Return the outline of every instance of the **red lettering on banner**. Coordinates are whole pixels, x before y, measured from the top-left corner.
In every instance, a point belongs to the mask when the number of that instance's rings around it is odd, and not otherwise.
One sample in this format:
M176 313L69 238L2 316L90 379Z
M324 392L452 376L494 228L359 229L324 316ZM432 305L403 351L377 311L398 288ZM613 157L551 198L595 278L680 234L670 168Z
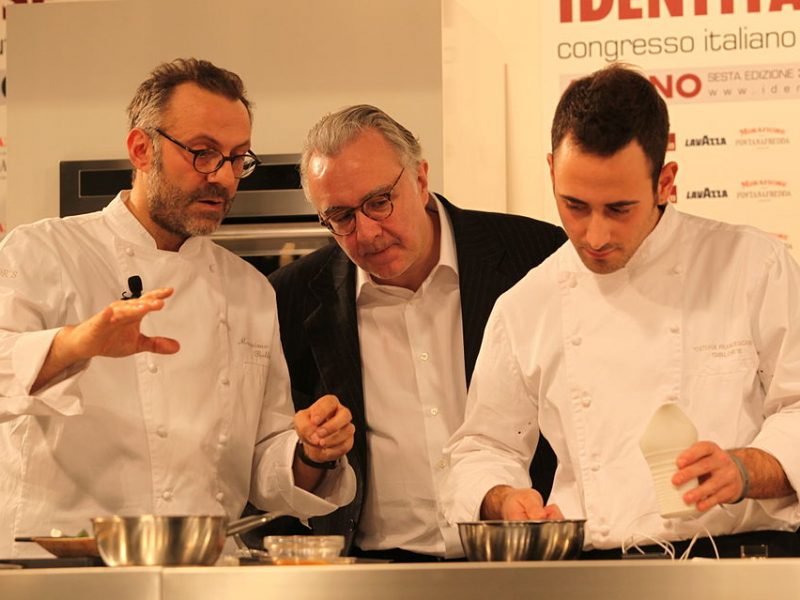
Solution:
M800 0L772 0L769 7L770 12L781 12L784 6L790 6L796 10L800 10Z
M628 20L648 18L675 17L685 16L690 9L694 16L708 16L708 0L647 0L646 3L642 0L559 0L559 20L563 23L575 22L575 6L577 2L577 20L581 22L590 22L603 20L610 16L616 6L616 15L619 20ZM747 13L771 12L780 12L787 7L794 10L800 10L800 0L766 0L762 8L762 0L718 0L720 14L732 14L746 9ZM646 10L636 4L646 5Z
M683 16L683 0L663 0L669 16ZM660 17L660 8L661 0L649 0L649 18L656 18Z
M692 98L698 95L702 89L702 83L700 78L696 75L688 72L673 79L673 75L667 75L664 81L660 80L656 75L649 76L649 79L656 89L667 99L671 99L676 93L683 98Z
M595 9L593 0L580 0L580 21L595 21L603 19L609 14L614 4L614 0L599 0L599 6Z
M619 0L619 16L620 20L627 19L641 19L643 14L642 8L633 8L631 5L631 0Z
M29 0L10 0L10 3L17 4L27 4ZM4 4L2 14L3 21L4 20L6 19L6 7ZM31 3L44 3L45 0L30 0Z
M734 0L721 0L721 14L732 14L734 11ZM760 3L761 5L761 0L747 0L747 9L749 13L757 12L761 11Z
M560 0L560 22L572 22L573 18L572 4L572 0Z

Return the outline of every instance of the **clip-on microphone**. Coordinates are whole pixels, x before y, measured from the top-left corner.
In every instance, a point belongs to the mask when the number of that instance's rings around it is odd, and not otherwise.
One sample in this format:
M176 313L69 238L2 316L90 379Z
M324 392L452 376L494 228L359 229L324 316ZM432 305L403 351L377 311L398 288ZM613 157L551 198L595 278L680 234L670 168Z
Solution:
M122 292L122 300L126 300L140 298L142 294L143 288L143 284L140 276L135 275L128 278L128 286L131 292Z

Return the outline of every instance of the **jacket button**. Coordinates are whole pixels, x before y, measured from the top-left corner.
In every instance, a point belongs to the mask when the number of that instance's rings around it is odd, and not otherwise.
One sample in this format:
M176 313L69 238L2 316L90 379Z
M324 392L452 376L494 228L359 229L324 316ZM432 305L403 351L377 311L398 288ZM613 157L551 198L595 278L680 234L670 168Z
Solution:
M348 522L348 525L349 531L354 531L355 527L356 524L354 519L350 519Z

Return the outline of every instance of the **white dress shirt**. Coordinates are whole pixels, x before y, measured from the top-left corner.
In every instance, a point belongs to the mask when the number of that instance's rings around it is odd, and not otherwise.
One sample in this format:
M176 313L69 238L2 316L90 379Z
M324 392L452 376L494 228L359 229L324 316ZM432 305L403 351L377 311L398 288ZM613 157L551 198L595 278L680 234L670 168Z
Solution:
M348 464L328 475L317 496L295 487L291 469L296 441L287 371L279 337L274 292L265 278L247 263L205 238L189 238L177 252L163 252L127 208L125 191L101 212L17 227L0 244L0 494L0 556L46 556L33 545L12 542L16 535L46 535L52 527L73 535L83 528L91 530L90 517L111 514L223 514L236 519L249 496L262 510L289 511L301 517L327 513L353 499L356 478ZM145 316L142 333L176 338L182 346L176 355L141 353L125 358L94 358L34 394L29 392L59 327L84 321L121 296L131 275L140 275L145 289L175 287L163 310Z
M459 280L455 245L449 216L436 199L441 232L439 261L416 292L404 288L376 284L365 271L358 269L356 282L358 327L362 362L369 462L367 493L355 543L364 550L399 548L421 553L451 557L463 555L457 531L446 522L441 506L442 488L447 470L447 462L443 454L445 444L462 421L466 397L466 384Z
M659 517L653 481L638 443L655 409L664 402L677 402L697 427L700 439L711 440L726 448L749 446L767 451L779 460L795 490L800 487L800 269L778 240L758 231L681 214L668 205L660 222L624 268L612 274L598 275L584 267L571 243L565 245L498 300L488 324L472 381L465 422L451 441L452 468L447 497L448 517L454 521L477 519L483 495L495 485L530 486L528 467L540 430L553 446L559 461L550 501L560 506L566 518L587 518L585 548L614 548L649 536L670 540L691 538L694 533L718 535L758 529L795 530L800 520L797 496L716 507L699 518L686 521Z

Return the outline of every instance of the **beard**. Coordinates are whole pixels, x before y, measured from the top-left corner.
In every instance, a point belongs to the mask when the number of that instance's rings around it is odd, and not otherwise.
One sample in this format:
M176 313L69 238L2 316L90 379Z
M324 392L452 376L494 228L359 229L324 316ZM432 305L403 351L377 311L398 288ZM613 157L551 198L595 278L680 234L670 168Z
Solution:
M150 217L154 223L169 233L186 239L190 237L208 235L216 231L222 220L228 214L234 197L228 194L223 186L213 183L207 183L194 191L186 192L168 180L164 174L160 157L154 157L153 168L147 176L147 198ZM203 200L218 200L224 203L222 216L191 212L192 205Z

